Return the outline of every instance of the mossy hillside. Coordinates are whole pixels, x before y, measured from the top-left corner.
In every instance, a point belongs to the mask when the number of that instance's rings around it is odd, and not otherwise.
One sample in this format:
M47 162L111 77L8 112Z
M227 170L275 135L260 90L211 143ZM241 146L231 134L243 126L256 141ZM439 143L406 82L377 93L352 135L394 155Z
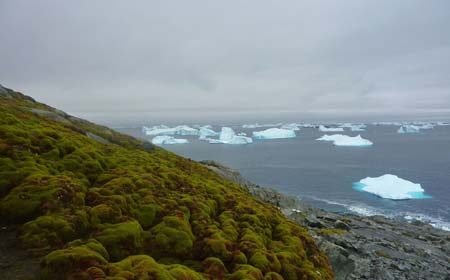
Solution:
M0 218L3 223L22 224L20 237L27 248L48 252L42 262L42 279L86 278L138 279L332 279L332 273L327 259L304 229L288 220L275 208L252 197L238 185L223 179L201 165L135 139L69 116L17 93L13 98L0 97Z

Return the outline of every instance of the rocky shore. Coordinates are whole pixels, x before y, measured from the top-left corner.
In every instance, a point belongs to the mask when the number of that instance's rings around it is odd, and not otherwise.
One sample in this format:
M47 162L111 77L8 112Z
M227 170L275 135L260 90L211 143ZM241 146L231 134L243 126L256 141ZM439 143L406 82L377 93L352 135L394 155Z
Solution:
M252 194L262 200L275 205L290 219L306 227L314 238L322 250L327 253L336 275L336 279L417 279L450 280L450 232L440 230L419 221L406 222L406 221L390 219L382 216L363 216L334 213L311 207L296 198L284 195L272 189L258 186L243 178L238 172L213 161L201 162L222 176L240 184Z

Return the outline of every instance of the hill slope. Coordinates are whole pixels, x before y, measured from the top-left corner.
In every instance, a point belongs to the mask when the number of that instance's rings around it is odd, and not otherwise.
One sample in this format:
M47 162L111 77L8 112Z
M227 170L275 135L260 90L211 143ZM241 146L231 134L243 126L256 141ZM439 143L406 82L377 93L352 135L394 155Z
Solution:
M0 219L3 225L18 225L18 237L23 246L41 258L39 277L43 279L277 279L332 279L333 275L327 258L317 247L304 228L287 220L278 209L253 197L238 185L222 178L202 165L146 143L68 115L14 91L0 87Z

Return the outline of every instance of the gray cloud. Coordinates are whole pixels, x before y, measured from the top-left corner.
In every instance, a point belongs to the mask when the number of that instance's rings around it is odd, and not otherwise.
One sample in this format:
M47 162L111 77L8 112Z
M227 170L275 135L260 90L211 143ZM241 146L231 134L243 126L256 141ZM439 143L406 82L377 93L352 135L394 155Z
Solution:
M421 0L313 1L135 1L72 1L42 0L36 1L10 0L0 2L0 80L4 85L24 91L43 101L71 112L163 111L184 114L190 110L275 112L279 110L305 112L395 112L450 112L450 2L446 0L425 1Z

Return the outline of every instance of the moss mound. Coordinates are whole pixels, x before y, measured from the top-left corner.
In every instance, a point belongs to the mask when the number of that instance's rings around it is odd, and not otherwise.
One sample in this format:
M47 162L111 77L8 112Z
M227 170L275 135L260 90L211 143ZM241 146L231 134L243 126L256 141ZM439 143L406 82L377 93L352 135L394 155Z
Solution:
M327 259L304 229L286 219L279 210L252 197L238 185L224 179L197 163L130 137L70 116L13 91L7 96L0 95L0 220L4 223L21 225L21 238L23 245L36 252L45 252L42 258L42 279L276 279L332 279L333 275Z
M101 244L94 240L90 240L85 244L80 244L77 242L64 249L53 251L43 258L42 263L42 268L41 277L44 279L66 279L79 277L79 279L90 279L80 271L91 269L90 270L92 271L94 267L102 267L108 263L107 260L108 256L106 251Z
M134 221L130 221L117 224L106 224L101 226L102 228L100 232L94 236L106 249L109 253L111 260L120 260L130 255L138 253L142 249L143 237L142 239L143 232L142 228L138 222Z

